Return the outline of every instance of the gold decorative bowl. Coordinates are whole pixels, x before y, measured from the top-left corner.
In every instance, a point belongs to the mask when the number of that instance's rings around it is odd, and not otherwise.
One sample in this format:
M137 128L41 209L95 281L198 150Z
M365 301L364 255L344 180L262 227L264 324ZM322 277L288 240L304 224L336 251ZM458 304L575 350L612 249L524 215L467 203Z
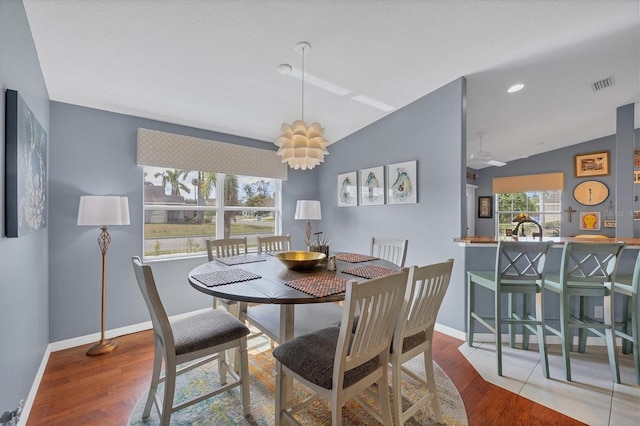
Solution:
M288 251L277 253L276 257L289 269L296 270L309 270L314 268L327 257L324 253L305 251Z

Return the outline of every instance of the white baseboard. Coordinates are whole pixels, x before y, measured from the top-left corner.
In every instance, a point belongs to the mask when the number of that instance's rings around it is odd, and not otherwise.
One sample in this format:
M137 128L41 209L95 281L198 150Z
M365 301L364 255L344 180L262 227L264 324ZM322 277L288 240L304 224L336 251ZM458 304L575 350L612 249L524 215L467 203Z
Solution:
M434 327L434 330L460 340L465 340L466 338L466 333L450 327L436 323Z
M26 424L45 370L51 353L58 351L96 342L100 340L101 333L96 333L51 343L47 346L38 370L22 410L18 426L25 426ZM105 338L112 339L123 335L130 334L151 329L152 325L151 321L141 323L132 325L111 330L105 330ZM171 317L172 320L184 318L207 310L211 308L205 308L205 309L177 315Z

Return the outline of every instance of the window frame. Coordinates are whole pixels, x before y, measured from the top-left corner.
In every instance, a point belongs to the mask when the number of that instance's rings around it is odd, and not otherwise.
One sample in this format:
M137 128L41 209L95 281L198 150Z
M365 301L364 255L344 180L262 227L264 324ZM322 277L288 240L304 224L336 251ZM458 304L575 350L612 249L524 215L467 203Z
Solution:
M523 213L531 217L537 216L544 217L548 217L548 215L557 215L558 219L557 235L552 236L560 236L562 224L561 218L562 210L562 190L552 190L546 189L544 190L534 190L511 193L502 193L494 194L495 210L496 218L494 231L496 236L504 236L501 232L501 223L500 221L501 215L508 214L514 217L519 214ZM539 206L540 210L536 211L530 210L507 210L501 210L500 196L506 196L511 194L524 194L528 200L533 195L538 195L541 201ZM559 202L544 202L544 193L547 192L555 193L555 197ZM545 231L550 228L545 228L545 223L556 222L554 221L547 220L539 222L542 228L542 236L550 237L553 235L545 235ZM554 210L542 209L548 205L558 205L558 211ZM512 228L515 228L516 224L513 222ZM506 224L502 223L503 227Z

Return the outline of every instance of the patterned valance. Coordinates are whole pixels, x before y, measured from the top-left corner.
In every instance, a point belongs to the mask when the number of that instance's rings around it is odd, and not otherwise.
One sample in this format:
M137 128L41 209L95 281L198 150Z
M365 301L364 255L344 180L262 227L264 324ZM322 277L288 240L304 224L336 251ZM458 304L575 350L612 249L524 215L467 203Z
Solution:
M204 171L279 179L287 180L287 164L283 163L275 151L244 146L141 128L138 131L137 156L137 164L158 167L165 167L185 170Z
M560 190L564 190L564 172L528 175L493 178L493 194L508 193L520 193L530 191L537 191Z

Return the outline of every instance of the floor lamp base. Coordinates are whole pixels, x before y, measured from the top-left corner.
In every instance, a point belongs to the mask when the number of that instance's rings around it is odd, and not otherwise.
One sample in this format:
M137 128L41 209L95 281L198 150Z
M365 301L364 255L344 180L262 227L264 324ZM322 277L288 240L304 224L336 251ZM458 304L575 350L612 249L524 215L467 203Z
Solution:
M118 343L114 340L101 340L101 341L92 346L86 353L86 355L91 356L96 356L104 354L109 353L116 349Z

